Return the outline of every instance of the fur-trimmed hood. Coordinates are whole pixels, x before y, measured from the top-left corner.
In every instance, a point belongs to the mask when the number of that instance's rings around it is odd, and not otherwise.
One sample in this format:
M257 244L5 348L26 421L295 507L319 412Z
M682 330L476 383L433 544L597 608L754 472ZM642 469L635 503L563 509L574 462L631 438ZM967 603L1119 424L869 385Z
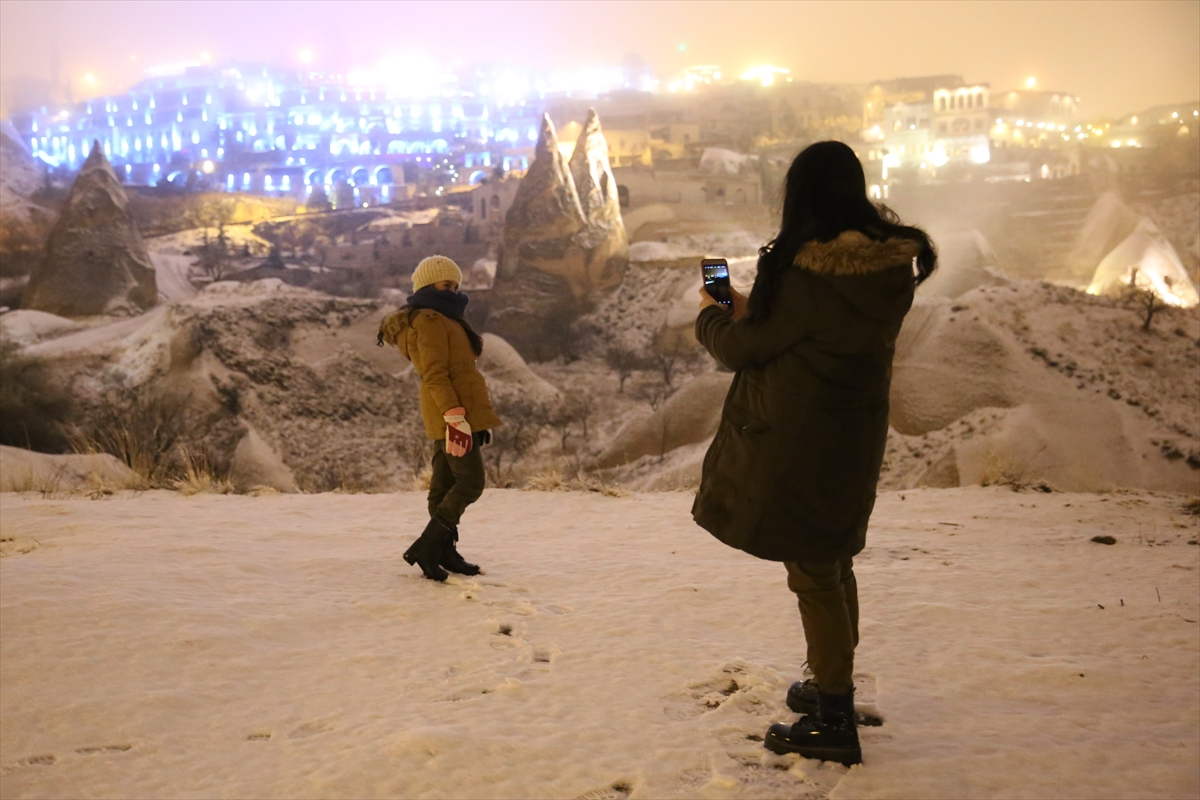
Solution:
M864 275L880 271L903 264L910 264L920 251L920 245L915 241L905 238L892 238L882 241L873 240L859 231L847 230L829 242L810 241L803 246L797 254L794 263L798 266L823 275Z
M801 248L794 261L797 267L821 277L861 313L873 319L884 321L897 321L902 319L911 306L915 288L913 260L920 252L920 244L910 239L897 237L881 241L872 240L861 232L850 230L828 242L810 241Z

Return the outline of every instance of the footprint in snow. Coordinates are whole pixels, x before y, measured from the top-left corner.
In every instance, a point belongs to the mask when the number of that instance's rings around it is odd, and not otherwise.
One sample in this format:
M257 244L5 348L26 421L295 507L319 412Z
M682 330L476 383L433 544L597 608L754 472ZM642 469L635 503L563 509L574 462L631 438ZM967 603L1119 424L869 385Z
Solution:
M133 746L131 743L116 744L84 747L76 749L75 752L79 754L88 755L107 753L125 752L131 750Z
M535 616L539 613L536 608L524 600L484 600L483 604L490 607L494 607L506 610L512 613L524 616Z
M527 627L523 622L506 620L501 622L494 622L494 627L489 638L490 646L496 649L516 649L525 645L527 631Z
M856 723L860 727L878 727L884 725L884 718L878 708L876 698L877 687L875 675L869 673L855 673L853 677L855 688Z
M692 719L723 708L753 717L770 718L778 716L784 689L784 679L774 670L736 658L717 670L708 679L687 682L684 689L661 698L665 702L664 713L670 719L684 720ZM753 722L756 731L760 722Z
M744 689L743 683L739 683L739 678L744 679L745 670L740 664L732 663L724 667L713 677L702 681L690 682L685 689L662 698L665 703L664 714L670 719L680 720L693 719L722 706L733 696Z
M578 796L573 800L624 800L631 794L632 789L628 783L618 781L610 786L602 787L590 790Z
M292 730L288 735L291 739L305 738L327 732L332 731L335 727L327 720L317 719L303 723Z

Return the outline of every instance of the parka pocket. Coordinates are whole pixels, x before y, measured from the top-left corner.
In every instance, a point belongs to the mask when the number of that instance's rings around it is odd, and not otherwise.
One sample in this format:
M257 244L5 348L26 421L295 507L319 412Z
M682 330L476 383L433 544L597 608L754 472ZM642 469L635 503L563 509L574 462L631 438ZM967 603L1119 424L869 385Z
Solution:
M732 403L727 406L725 411L726 419L734 431L742 435L751 436L769 431L771 426L748 411Z
M754 539L767 499L766 493L772 468L774 444L770 424L738 406L727 402L719 429L704 463L702 483L694 508L696 521L727 544L745 550Z
M726 406L718 433L722 446L712 466L715 472L722 474L735 483L740 483L749 479L761 463L769 439L770 425L745 409L731 403Z

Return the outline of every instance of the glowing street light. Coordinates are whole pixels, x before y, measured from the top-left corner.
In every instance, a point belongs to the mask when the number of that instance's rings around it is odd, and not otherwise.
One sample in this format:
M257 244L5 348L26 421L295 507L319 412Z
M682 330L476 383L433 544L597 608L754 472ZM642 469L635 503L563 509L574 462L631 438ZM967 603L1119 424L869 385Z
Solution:
M741 80L750 81L756 81L760 82L762 86L766 87L773 84L777 76L786 76L791 72L787 69L770 65L762 65L751 68L741 75Z
M312 50L306 48L301 50L299 54L299 58L302 63L307 64L313 63L314 57Z
M207 160L203 162L202 169L205 174L209 174L213 173L214 169L214 164L211 160Z
M88 73L84 75L83 81L86 85L91 86L96 85L97 81L95 74Z
M1029 90L1036 88L1037 82L1035 77L1028 77L1025 82L1025 88Z
M211 60L211 53L205 51L200 54L200 60L202 64L208 64Z

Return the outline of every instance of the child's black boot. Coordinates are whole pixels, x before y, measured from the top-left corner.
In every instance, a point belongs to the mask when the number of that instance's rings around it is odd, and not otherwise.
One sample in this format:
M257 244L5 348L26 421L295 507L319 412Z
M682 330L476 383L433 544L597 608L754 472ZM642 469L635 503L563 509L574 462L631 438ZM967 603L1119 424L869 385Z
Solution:
M449 574L439 565L445 544L451 538L451 530L435 518L431 519L420 536L403 555L404 560L411 565L415 563L420 567L426 578L437 581L445 581Z
M446 539L439 565L452 572L471 576L481 574L480 566L466 561L461 554L457 551L456 544L458 540L458 528L454 525L451 535Z

